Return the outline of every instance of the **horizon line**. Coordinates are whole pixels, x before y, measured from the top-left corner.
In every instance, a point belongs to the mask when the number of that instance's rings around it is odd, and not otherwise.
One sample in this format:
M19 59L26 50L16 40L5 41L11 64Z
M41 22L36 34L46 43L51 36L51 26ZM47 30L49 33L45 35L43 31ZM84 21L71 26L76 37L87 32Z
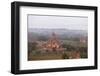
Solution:
M63 28L27 28L30 29L57 29L68 30L80 30L87 31L87 28L86 30L80 29L75 29Z

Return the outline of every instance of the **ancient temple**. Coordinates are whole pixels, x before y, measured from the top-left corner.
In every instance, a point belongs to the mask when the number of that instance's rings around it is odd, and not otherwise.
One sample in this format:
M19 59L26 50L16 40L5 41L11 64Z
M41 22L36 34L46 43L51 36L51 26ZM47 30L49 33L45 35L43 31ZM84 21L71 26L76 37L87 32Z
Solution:
M62 47L61 44L60 40L58 39L56 33L53 32L50 38L51 39L47 39L49 40L44 44L42 46L44 51L53 52L64 52L65 48Z

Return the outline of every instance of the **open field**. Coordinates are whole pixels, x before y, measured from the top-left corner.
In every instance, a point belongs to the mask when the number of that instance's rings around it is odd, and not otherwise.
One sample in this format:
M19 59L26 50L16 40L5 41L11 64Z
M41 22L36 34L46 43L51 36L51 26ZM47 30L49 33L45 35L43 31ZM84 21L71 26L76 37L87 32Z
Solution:
M76 59L76 58L70 58L72 57L71 54L74 56L76 55L73 55L73 52L67 52L64 54L59 53L57 54L58 53L47 54L43 54L31 55L33 54L30 55L28 60L31 60L29 61L34 60L54 60L57 59L55 60L60 59ZM85 51L83 54L81 53L83 57L80 58L85 58L86 58L87 53L86 55ZM79 59L78 57L77 60L78 59Z

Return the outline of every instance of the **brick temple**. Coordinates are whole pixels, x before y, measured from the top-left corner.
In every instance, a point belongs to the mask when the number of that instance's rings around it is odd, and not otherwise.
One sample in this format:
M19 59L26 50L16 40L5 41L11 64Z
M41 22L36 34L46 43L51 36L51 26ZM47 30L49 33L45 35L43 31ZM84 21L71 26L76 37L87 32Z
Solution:
M60 41L57 37L56 33L53 32L50 38L49 40L48 38L48 41L42 45L42 47L43 51L50 52L65 52L63 51L67 49L65 48L63 48Z

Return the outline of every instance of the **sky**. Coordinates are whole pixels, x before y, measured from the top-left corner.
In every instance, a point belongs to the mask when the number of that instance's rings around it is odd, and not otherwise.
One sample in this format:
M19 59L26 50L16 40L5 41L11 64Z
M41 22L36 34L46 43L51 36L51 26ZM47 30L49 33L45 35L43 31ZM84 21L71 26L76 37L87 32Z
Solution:
M76 16L55 16L51 15L53 16L47 15L28 15L28 26L29 30L31 28L37 28L52 29L64 29L79 30L87 30L88 28L88 17Z

